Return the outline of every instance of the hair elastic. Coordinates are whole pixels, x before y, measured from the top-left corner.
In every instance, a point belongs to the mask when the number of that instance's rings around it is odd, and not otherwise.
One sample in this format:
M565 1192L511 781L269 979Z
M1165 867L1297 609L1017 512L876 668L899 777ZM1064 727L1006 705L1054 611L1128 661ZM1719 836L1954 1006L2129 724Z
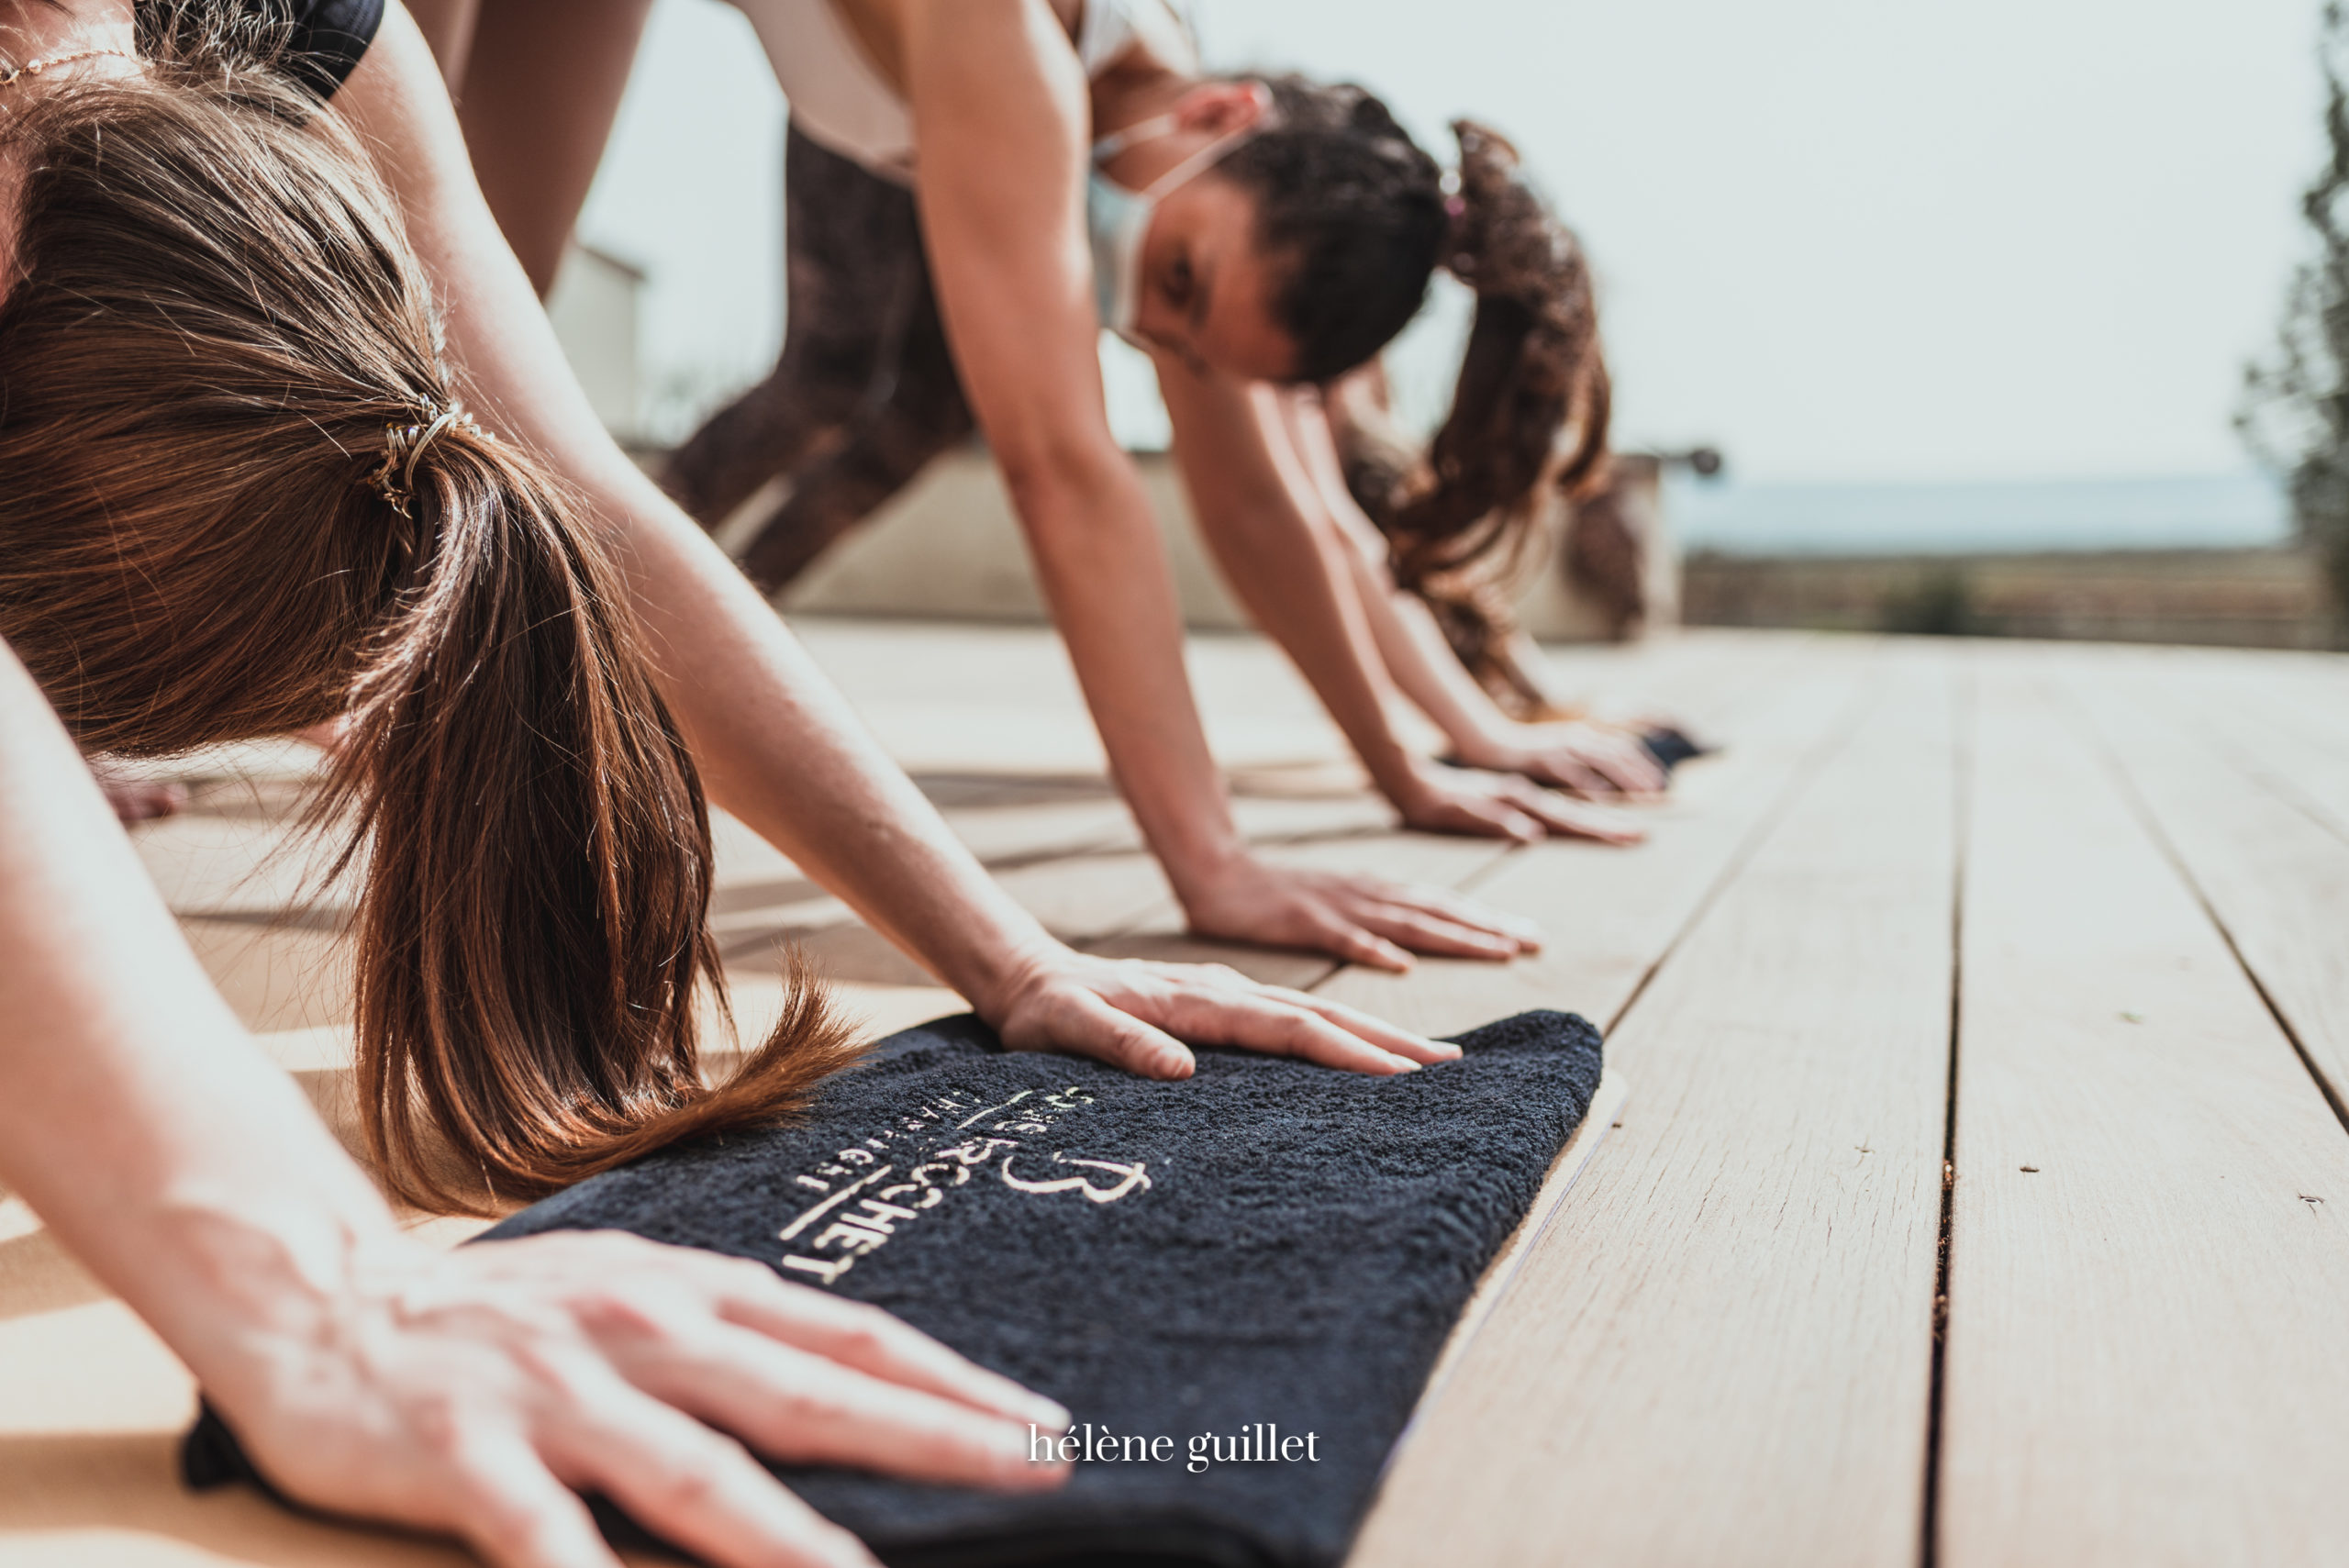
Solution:
M21 66L0 70L0 89L11 85L23 77L38 75L50 68L98 57L113 57L134 61L139 57L128 50L108 47L100 47L34 60Z
M422 422L385 425L385 457L369 482L401 517L409 518L417 464L431 443L447 430L456 428L478 439L485 439L485 433L460 402L446 406L424 405L417 410L426 417Z

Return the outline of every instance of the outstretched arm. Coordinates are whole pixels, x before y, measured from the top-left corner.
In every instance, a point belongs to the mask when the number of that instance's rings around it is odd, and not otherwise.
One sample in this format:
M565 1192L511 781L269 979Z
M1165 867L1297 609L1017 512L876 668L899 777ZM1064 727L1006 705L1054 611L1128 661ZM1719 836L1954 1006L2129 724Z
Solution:
M1639 743L1618 728L1578 721L1524 723L1504 713L1456 657L1424 601L1397 584L1387 565L1386 539L1357 504L1346 484L1330 420L1319 395L1294 390L1278 395L1278 418L1304 482L1305 506L1318 508L1343 545L1347 569L1357 584L1381 656L1399 685L1442 730L1462 760L1476 767L1517 773L1548 784L1599 795L1653 795L1668 783L1663 771Z
M781 1281L763 1267L604 1234L547 1237L442 1252L409 1240L287 1074L270 1063L208 984L68 739L20 664L0 643L0 1177L183 1358L272 1479L315 1506L461 1533L501 1568L618 1568L571 1486L602 1488L658 1529L724 1564L870 1562L857 1544L780 1488L720 1427L777 1454L874 1465L936 1479L1001 1485L1050 1484L1057 1475L1025 1462L1025 1422L1062 1423L1065 1414L877 1312Z
M570 371L534 295L473 181L454 117L423 40L397 6L336 104L371 143L446 304L451 356L494 428L533 447L582 492L616 537L639 611L662 663L662 688L684 728L713 796L968 999L1013 1047L1077 1050L1159 1077L1186 1074L1193 1060L1184 1043L1242 1046L1385 1073L1455 1052L1347 1009L1208 968L1115 963L1070 952L996 886L907 779L879 749L785 627L707 537L635 466L605 432Z
M1474 684L1443 650L1448 673L1399 625L1390 589L1371 578L1319 487L1291 421L1309 395L1194 370L1170 356L1160 355L1158 375L1176 436L1176 451L1200 528L1228 582L1256 619L1289 653L1350 739L1375 782L1413 827L1530 839L1554 832L1627 841L1640 838L1638 828L1619 815L1569 801L1516 777L1446 768L1413 752L1392 728L1391 703L1399 684L1455 741L1475 711L1455 686Z
M1057 19L1042 0L907 0L903 61L921 151L920 209L944 317L972 402L1009 487L1050 601L1123 791L1199 933L1321 950L1385 968L1406 967L1408 950L1504 958L1531 944L1529 929L1446 895L1373 881L1278 869L1251 855L1238 835L1197 715L1182 659L1182 628L1163 544L1134 467L1109 433L1100 382L1091 273L1081 209L1086 159L1086 82Z

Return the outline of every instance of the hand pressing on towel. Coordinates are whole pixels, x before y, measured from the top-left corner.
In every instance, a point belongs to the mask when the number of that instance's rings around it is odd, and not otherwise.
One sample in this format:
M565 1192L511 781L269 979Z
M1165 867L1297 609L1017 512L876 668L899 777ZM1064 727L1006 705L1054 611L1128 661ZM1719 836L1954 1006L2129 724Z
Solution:
M0 1183L176 1351L268 1477L311 1507L461 1534L498 1568L619 1568L573 1487L596 1489L720 1568L836 1568L872 1562L857 1541L807 1510L748 1453L869 1466L937 1480L1012 1486L1056 1485L1063 1467L1028 1463L1028 1427L1064 1428L1065 1414L883 1315L783 1281L766 1266L596 1233L436 1250L403 1231L384 1199L210 985L67 735L29 678L0 643Z
M1011 975L1001 994L978 1008L1010 1050L1058 1050L1097 1058L1149 1078L1188 1078L1197 1062L1186 1041L1294 1057L1355 1073L1387 1076L1461 1056L1459 1046L1426 1039L1351 1008L1295 990L1257 983L1225 966L1109 960L1056 948L1041 951Z
M498 1568L612 1568L616 1562L576 1493L602 1493L644 1527L715 1564L871 1565L862 1544L796 1499L752 1458L751 1450L785 1462L865 1467L918 1479L1023 1491L1059 1485L1068 1467L1029 1461L1029 1424L1058 1433L1068 1414L875 1309L781 1280L765 1265L595 1230L486 1243L443 1252L394 1237L351 1251L326 1282L287 1280L279 1251L228 1238L222 1252L250 1277L284 1283L239 1318L240 1354L209 1360L209 1394L261 1472L292 1496L333 1511L399 1521L460 1535Z

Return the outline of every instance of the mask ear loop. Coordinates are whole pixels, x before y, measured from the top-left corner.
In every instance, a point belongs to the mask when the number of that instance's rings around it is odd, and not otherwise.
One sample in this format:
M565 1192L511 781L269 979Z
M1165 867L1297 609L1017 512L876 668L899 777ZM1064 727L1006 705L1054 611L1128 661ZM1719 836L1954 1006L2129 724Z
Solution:
M1243 141L1253 137L1261 128L1255 124L1251 124L1217 139L1163 173L1140 193L1142 197L1153 201L1219 162Z
M1272 107L1269 92L1262 83L1251 83L1251 92L1258 106L1257 118L1215 140L1161 176L1139 195L1152 196L1196 172L1198 167L1218 160L1239 142L1266 128ZM1141 142L1155 139L1178 128L1179 112L1171 110L1146 118L1094 141L1091 155L1096 165L1116 157Z
M1115 157L1134 146L1166 134L1174 128L1178 117L1174 112L1169 111L1144 119L1096 140L1092 147L1092 156L1096 164Z

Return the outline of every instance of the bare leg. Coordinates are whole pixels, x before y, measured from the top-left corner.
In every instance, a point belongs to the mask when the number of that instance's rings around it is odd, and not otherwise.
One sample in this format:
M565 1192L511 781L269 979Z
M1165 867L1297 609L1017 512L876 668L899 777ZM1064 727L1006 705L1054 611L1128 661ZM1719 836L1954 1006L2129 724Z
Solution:
M457 92L462 125L476 174L493 213L542 298L551 288L611 129L652 0L455 0L478 10Z
M714 528L773 478L786 474L856 419L890 402L910 330L925 310L934 321L912 193L810 141L794 127L786 145L787 317L785 346L775 372L711 419L673 454L662 482L683 506L707 528Z

